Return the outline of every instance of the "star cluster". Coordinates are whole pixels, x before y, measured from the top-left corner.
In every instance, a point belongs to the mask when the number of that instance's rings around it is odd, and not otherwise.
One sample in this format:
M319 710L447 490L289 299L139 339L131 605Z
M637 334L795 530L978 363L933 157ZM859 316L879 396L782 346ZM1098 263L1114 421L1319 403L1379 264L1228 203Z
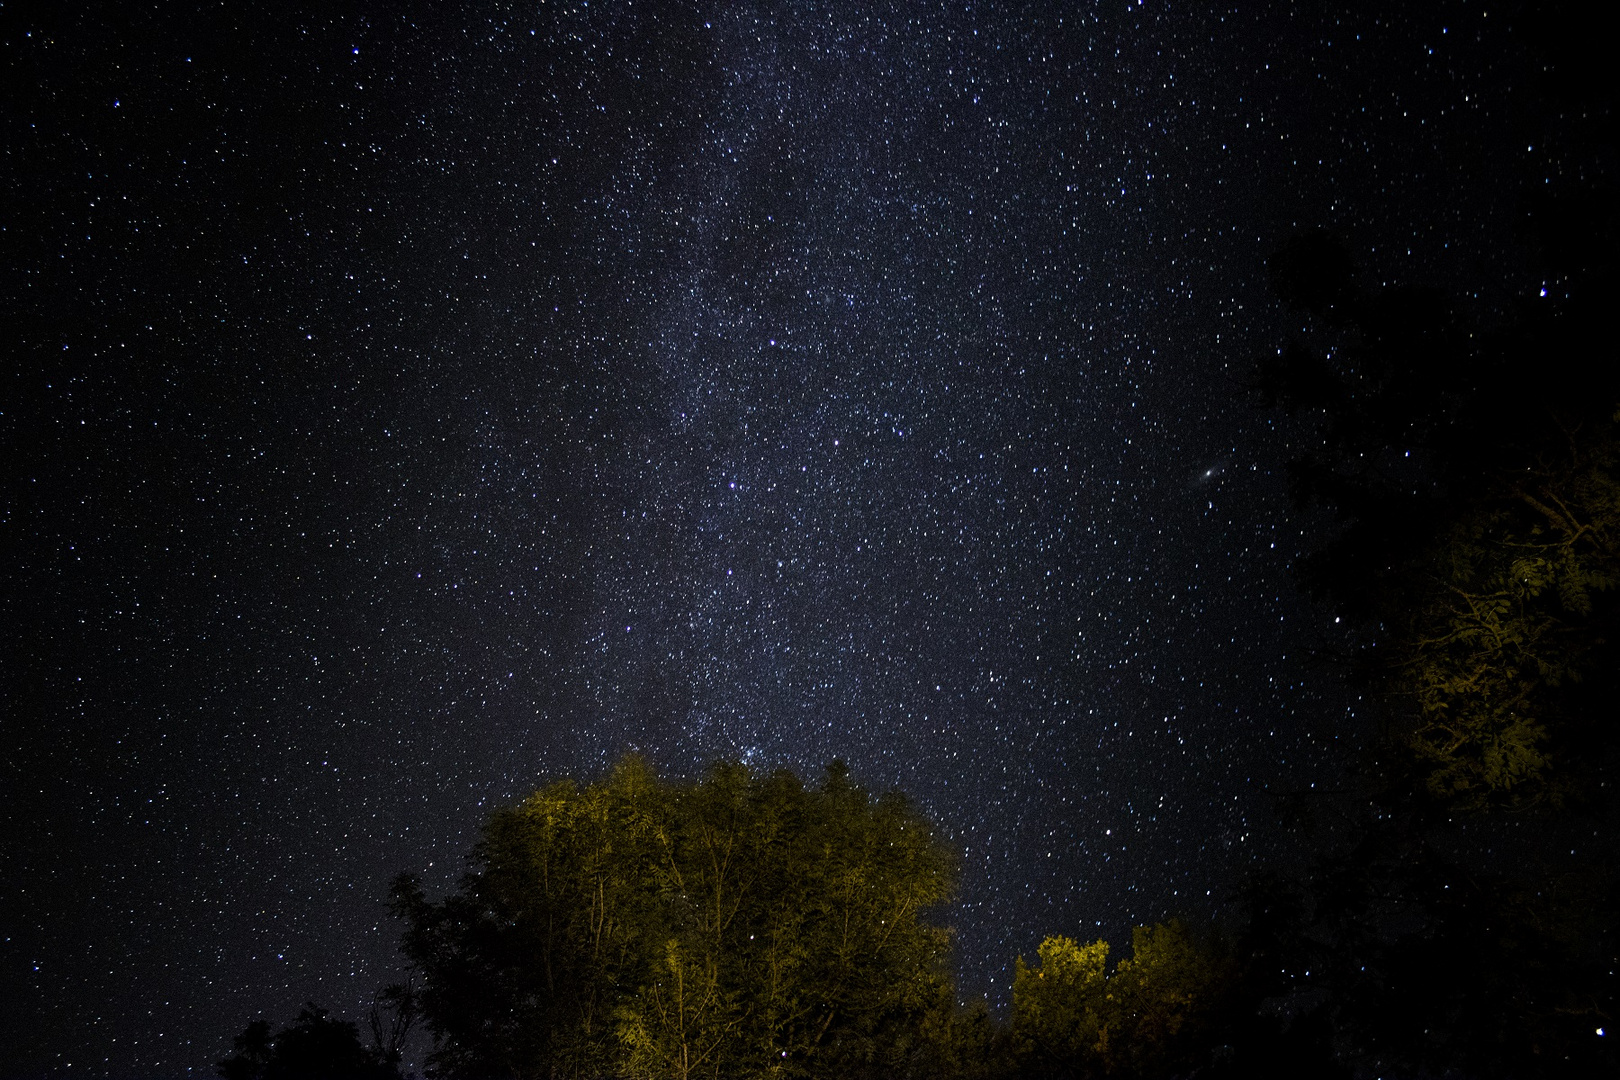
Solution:
M486 812L559 775L592 776L631 750L680 775L722 756L811 775L836 756L867 784L910 792L963 852L957 947L963 992L1005 997L1012 956L1055 932L1112 934L1167 914L1216 915L1260 849L1278 845L1272 798L1335 777L1355 756L1355 702L1309 657L1335 643L1333 616L1296 595L1287 573L1321 524L1289 504L1281 464L1310 425L1259 409L1248 386L1253 360L1293 329L1266 285L1265 255L1300 228L1341 229L1388 279L1478 280L1513 293L1509 177L1540 166L1512 106L1523 57L1491 5L1192 5L1120 0L1095 5L757 4L178 5L5 20L6 306L14 359L6 375L7 694L3 865L6 1055L19 1075L204 1073L248 1020L314 999L353 1016L399 969L386 883L402 869L453 882Z

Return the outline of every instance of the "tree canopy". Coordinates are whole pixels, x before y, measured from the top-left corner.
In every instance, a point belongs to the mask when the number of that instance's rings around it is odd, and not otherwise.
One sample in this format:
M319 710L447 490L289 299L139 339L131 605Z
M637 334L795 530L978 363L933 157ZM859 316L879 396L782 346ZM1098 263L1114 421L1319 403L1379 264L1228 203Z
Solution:
M429 1063L444 1077L580 1077L613 1074L650 1077L857 1076L889 1071L921 1052L922 1016L953 1004L945 964L950 935L928 916L953 893L954 862L925 819L898 793L873 799L834 764L818 787L807 787L786 770L757 776L740 764L719 764L695 784L666 781L632 758L595 785L557 783L488 819L472 870L454 894L433 903L410 877L396 883L395 908L407 921L405 952L422 974L421 1008L435 1041Z
M1620 583L1620 443L1616 427L1620 387L1613 365L1594 366L1591 344L1562 321L1528 317L1488 331L1460 317L1441 295L1411 288L1360 289L1351 256L1336 239L1315 232L1292 239L1272 260L1273 283L1285 304L1310 318L1310 329L1261 362L1257 382L1263 401L1315 417L1318 437L1289 463L1297 499L1329 508L1339 526L1300 566L1304 583L1364 630L1359 673L1392 706L1390 732L1406 760L1382 762L1444 807L1476 809L1561 798L1580 783L1576 774L1612 744L1612 726L1595 722L1615 664L1616 583ZM1598 687L1578 685L1595 675Z
M1394 688L1411 703L1405 741L1421 761L1429 793L1449 802L1477 805L1491 801L1514 803L1562 792L1568 786L1557 758L1577 757L1608 733L1590 730L1595 712L1575 685L1614 657L1607 649L1615 617L1614 604L1605 596L1620 580L1620 447L1611 422L1589 431L1572 431L1566 445L1523 466L1455 522L1430 555L1404 618L1394 628Z
M1108 968L1109 944L1103 939L1086 945L1064 936L1047 937L1038 948L1038 965L1030 968L1020 956L1015 962L1012 1036L1027 1077L1153 1077L1174 1075L1196 1067L1214 1018L1235 986L1236 967L1210 945L1197 939L1182 922L1134 928L1131 954Z
M1258 890L1243 946L1255 986L1309 1053L1353 1067L1426 1075L1533 1076L1613 1073L1615 866L1597 839L1612 821L1617 741L1611 710L1620 669L1620 378L1607 325L1614 245L1604 242L1544 279L1561 287L1543 303L1465 319L1438 294L1387 286L1364 290L1346 248L1320 232L1295 238L1272 261L1279 299L1306 318L1302 331L1259 366L1261 396L1313 422L1290 466L1297 499L1326 509L1335 520L1300 567L1301 580L1350 624L1346 672L1380 722L1365 743L1364 771L1339 794L1315 796L1317 859ZM1596 238L1612 231L1612 208L1586 222L1562 219Z

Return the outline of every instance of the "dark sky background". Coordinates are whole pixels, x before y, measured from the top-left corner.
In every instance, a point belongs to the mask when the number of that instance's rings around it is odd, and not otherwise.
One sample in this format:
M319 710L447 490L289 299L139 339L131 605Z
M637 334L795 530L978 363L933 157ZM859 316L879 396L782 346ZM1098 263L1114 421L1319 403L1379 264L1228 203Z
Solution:
M1297 595L1287 569L1320 532L1290 505L1281 466L1310 429L1256 406L1253 361L1297 329L1270 295L1264 260L1291 233L1330 226L1362 260L1367 283L1441 284L1490 317L1538 294L1516 223L1523 192L1560 174L1537 139L1561 120L1538 99L1521 13L1493 3L612 3L574 3L17 5L0 6L3 526L4 711L0 782L0 1069L9 1075L206 1075L252 1017L286 1021L307 998L358 1020L375 987L401 976L386 884L407 869L439 888L457 878L484 813L564 774L590 779L629 749L682 776L721 756L813 775L837 756L868 786L909 791L964 854L957 951L963 994L1006 995L1012 957L1051 933L1116 936L1165 915L1216 916L1254 860L1283 850L1273 794L1337 781L1357 750L1355 701L1310 655L1335 643L1334 615Z

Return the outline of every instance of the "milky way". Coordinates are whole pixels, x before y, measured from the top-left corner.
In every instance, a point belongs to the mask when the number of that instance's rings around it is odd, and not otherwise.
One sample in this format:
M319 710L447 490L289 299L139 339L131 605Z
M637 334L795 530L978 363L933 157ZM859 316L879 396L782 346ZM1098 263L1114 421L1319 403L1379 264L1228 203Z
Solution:
M1278 839L1273 797L1331 779L1355 757L1356 704L1311 657L1335 644L1333 614L1298 597L1287 576L1318 524L1289 504L1281 466L1310 426L1260 409L1248 385L1255 359L1296 330L1269 294L1265 256L1301 228L1336 228L1378 279L1468 279L1487 264L1504 290L1511 177L1537 167L1512 120L1517 49L1478 4L1226 8L1124 1L1099 5L625 4L356 5L369 13L242 4L5 23L7 404L6 833L0 866L8 1074L205 1074L247 1020L316 1000L352 1017L401 969L384 895L402 869L453 882L485 813L560 775L592 777L630 750L681 776L723 756L812 775L838 757L868 786L910 792L964 855L957 946L962 992L1004 1000L1012 958L1050 933L1115 935L1165 915L1219 916L1241 874Z

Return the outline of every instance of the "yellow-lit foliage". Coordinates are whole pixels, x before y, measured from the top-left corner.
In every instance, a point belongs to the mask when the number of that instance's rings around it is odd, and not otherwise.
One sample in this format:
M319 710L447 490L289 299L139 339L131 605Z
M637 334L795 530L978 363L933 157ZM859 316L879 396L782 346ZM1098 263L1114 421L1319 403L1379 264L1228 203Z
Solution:
M1039 967L1027 967L1022 956L1016 957L1013 993L1014 1032L1024 1053L1050 1062L1106 1056L1109 1033L1104 1017L1106 971L1109 946L1105 940L1083 945L1063 935L1045 939L1038 948Z
M758 776L737 763L716 765L698 782L666 782L637 760L627 760L601 783L550 785L516 807L492 813L478 849L478 868L455 894L433 905L409 879L396 887L396 908L410 920L405 949L423 975L423 1013L438 1037L431 1064L443 1076L628 1077L662 1080L773 1075L842 1077L913 1057L925 1013L953 1005L945 964L949 933L928 915L951 896L955 863L926 820L897 792L873 799L836 764L816 788L784 770Z
M1031 968L1017 958L1013 994L1014 1042L1027 1070L1034 1075L1096 1076L1166 1076L1182 1063L1230 978L1230 965L1177 921L1133 930L1132 954L1108 971L1108 942L1082 944L1063 936L1048 937L1038 948L1039 966Z
M1572 439L1569 461L1528 471L1513 482L1506 498L1482 507L1458 524L1432 560L1429 590L1415 599L1407 626L1396 646L1396 692L1414 705L1406 740L1423 765L1429 790L1437 797L1464 806L1535 801L1549 791L1554 780L1550 728L1569 720L1556 714L1554 690L1579 676L1598 637L1587 624L1596 595L1620 583L1620 487L1613 431L1583 442Z

